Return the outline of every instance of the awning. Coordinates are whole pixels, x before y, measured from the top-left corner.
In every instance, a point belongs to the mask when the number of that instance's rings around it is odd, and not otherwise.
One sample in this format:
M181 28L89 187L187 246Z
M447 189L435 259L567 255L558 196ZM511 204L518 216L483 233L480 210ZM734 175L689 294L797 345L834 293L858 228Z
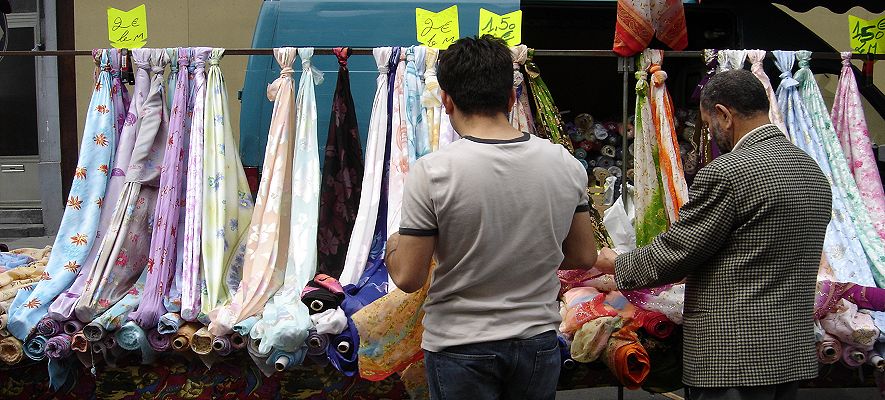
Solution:
M819 6L826 8L836 13L844 13L854 7L861 7L873 13L881 13L885 12L885 0L782 0L767 2L752 0L700 0L701 6L709 4L714 5L748 6L754 3L774 3L783 5L797 12L805 12Z

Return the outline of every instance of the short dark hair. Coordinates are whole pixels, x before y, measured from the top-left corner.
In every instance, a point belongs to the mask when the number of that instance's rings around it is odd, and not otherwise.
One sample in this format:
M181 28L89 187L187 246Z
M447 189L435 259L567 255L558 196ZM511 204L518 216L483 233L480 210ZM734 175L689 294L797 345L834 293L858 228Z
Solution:
M480 37L467 37L459 39L439 56L438 79L440 86L452 99L460 111L468 115L477 115L493 116L499 113L508 114L508 105L513 83L513 71L511 53L504 40L488 35Z
M716 104L721 104L744 117L749 117L768 112L770 106L766 91L759 79L751 71L739 69L720 72L714 75L703 88L700 99L701 106L709 112L714 108Z

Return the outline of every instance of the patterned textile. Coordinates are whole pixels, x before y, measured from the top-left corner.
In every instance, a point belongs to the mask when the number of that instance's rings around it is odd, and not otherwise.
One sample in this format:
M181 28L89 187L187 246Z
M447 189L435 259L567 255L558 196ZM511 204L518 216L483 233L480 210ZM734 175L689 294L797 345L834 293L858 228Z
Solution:
M120 300L116 302L105 311L99 315L84 328L84 332L92 329L98 332L93 338L95 341L101 338L108 332L112 332L117 330L124 324L129 313L136 309L140 301L147 275L146 269L143 269L135 285L130 288Z
M118 147L121 145L120 138L131 103L130 93L122 80L121 69L121 64L123 55L120 49L108 49L111 66L112 85L111 90L112 102L114 103L115 123L115 128L117 136L117 141ZM100 228L106 226L100 224ZM118 149L115 154L119 153Z
M19 291L9 310L8 331L23 341L39 320L46 315L51 302L72 284L95 242L104 198L116 146L115 116L111 93L112 85L108 50L94 50L93 57L102 70L95 81L94 89L87 114L78 163L62 220L49 261L41 280L32 291Z
M553 101L552 95L541 77L539 67L532 61L534 50L529 49L525 67L530 89L534 102L537 115L535 121L537 125L536 135L543 138L549 138L551 142L563 145L570 153L574 154L574 148L570 138L564 131L559 111Z
M186 110L189 96L189 80L187 67L189 63L188 49L179 49L178 60L179 69L170 116L168 135L161 171L159 186L159 194L155 210L154 220L155 228L151 237L150 251L147 262L148 275L143 294L137 309L130 314L129 318L145 329L150 329L156 326L159 319L166 311L163 301L164 295L168 292L176 264L177 257L177 232L181 207L182 179L185 174L185 146L189 133L185 129Z
M393 50L389 47L372 49L379 73L376 82L376 93L374 99L368 132L365 169L362 179L361 195L356 218L348 245L344 266L339 279L342 285L353 284L359 280L363 273L371 248L375 231L375 226L381 200L381 190L384 167L385 149L387 145L388 91L388 77L389 73L388 60Z
M717 72L721 72L731 70L743 69L747 56L747 50L720 50L717 55L718 59L718 67Z
M204 116L207 94L205 65L212 49L207 47L193 48L193 60L191 64L194 68L193 84L194 84L193 100L194 104L191 119L189 154L187 172L187 184L185 192L185 224L183 234L178 236L184 239L181 260L182 265L181 288L181 314L189 321L194 321L201 307L201 279L202 255L201 251L203 198L205 120Z
M146 70L140 68L136 75L135 96L134 101L128 101L128 96L125 87L120 80L119 71L111 70L114 81L111 92L114 101L115 113L119 115L116 124L119 139L109 180L105 194L101 202L109 207L102 207L96 238L104 241L104 236L101 231L108 232L116 206L119 200L126 181L125 172L128 168L136 141L135 116L139 114L140 110L149 91L150 79ZM71 318L73 314L73 309L84 289L101 250L103 246L95 244L82 265L72 286L60 294L49 308L49 315L58 320L62 321ZM129 104L129 109L118 110L118 106L123 107L125 102ZM113 57L114 62L119 63L119 57ZM116 54L116 48L110 54Z
M603 360L621 384L628 389L634 390L639 388L650 372L650 362L647 351L639 342L637 333L638 325L635 321L620 328L617 332L613 333L604 352Z
M296 48L274 48L274 55L281 68L280 77L268 86L268 99L274 101L274 110L271 120L262 176L249 230L243 269L243 280L232 297L230 304L218 307L209 314L211 321L209 329L212 334L218 336L229 334L235 324L261 311L265 304L282 285L290 240L290 221L284 221L284 217L292 205L293 182L292 177L295 119L295 96L292 65L296 57ZM210 301L203 301L204 307L212 307L217 305Z
M793 142L813 157L827 176L832 187L832 208L833 217L828 226L824 246L826 260L833 270L836 280L844 282L852 282L867 286L875 286L870 264L858 239L856 229L847 212L844 198L845 194L842 189L832 184L831 172L818 137L809 119L808 112L800 97L797 87L799 83L792 76L792 68L795 60L793 52L775 51L776 64L781 72L781 82L777 90L779 107L784 117L788 135Z
M439 53L439 49L430 48L426 48L425 59L425 65L423 77L424 83L424 90L421 96L421 103L424 108L425 116L428 126L428 133L431 147L431 151L435 151L439 148L440 140L440 135L442 106L440 89L437 77L437 64Z
M125 185L114 210L110 226L101 246L95 265L91 269L83 292L74 308L77 318L84 322L92 320L126 295L147 265L150 241L154 224L154 212L157 199L161 164L168 135L167 124L168 115L165 109L165 96L162 74L169 60L164 49L133 49L134 62L139 70L135 76L144 78L146 73L150 83L144 102L136 115L131 113L126 120L134 126L136 140L127 170ZM143 89L136 84L136 89Z
M301 347L311 327L308 307L301 302L300 293L316 273L317 259L317 230L320 184L320 173L317 138L317 119L315 86L323 83L323 73L312 65L313 48L298 48L298 54L301 59L302 72L295 104L296 120L295 148L293 157L292 184L292 203L290 225L291 235L288 247L288 260L285 267L282 286L265 306L262 317L252 329L252 337L261 339L258 351L265 353L277 350L292 352ZM263 335L254 334L263 331ZM275 361L273 356L270 361Z
M201 241L203 262L202 279L207 287L201 300L202 312L207 313L226 302L230 296L226 282L229 274L241 275L244 260L245 244L254 206L231 126L232 115L229 109L226 84L219 64L225 49L215 48L208 57L204 118L205 128L203 160ZM197 316L182 312L184 320L193 321ZM191 282L192 288L197 290L199 277L192 277L195 281Z
M848 165L855 179L861 196L876 229L881 237L885 240L885 194L882 183L872 150L865 117L857 84L850 62L851 52L842 52L842 69L838 87L832 109L832 120Z
M758 78L765 88L770 103L769 112L769 120L778 127L781 131L786 133L787 129L780 111L776 97L770 80L764 71L763 62L767 51L761 50L746 50L751 66L750 71Z
M642 288L685 279L684 350L684 381L687 385L713 387L764 385L814 377L817 373L812 318L816 276L827 223L831 214L830 185L813 160L790 143L774 125L766 125L751 134L740 149L718 158L697 173L688 202L681 208L679 220L647 246L617 258L615 276L620 289ZM766 289L752 291L752 296L741 296L749 287ZM747 265L754 266L753 277L746 275Z
M532 117L528 97L528 91L522 69L526 62L528 54L528 48L524 45L519 45L510 48L513 64L513 82L514 90L516 90L517 100L510 112L509 118L511 123L514 128L522 132L534 133L534 121Z
M669 222L664 206L663 189L660 179L661 174L657 141L651 115L651 108L648 97L649 93L647 71L651 63L648 50L638 57L636 77L636 106L634 126L635 135L633 147L634 151L634 178L636 194L634 197L636 241L637 246L641 247L650 243L653 238L666 230Z
M403 84L406 73L406 61L408 48L400 48L399 61L396 67L395 79L392 83L391 95L393 99L390 111L391 131L390 159L389 164L387 210L386 232L397 232L400 225L402 203L405 180L409 171L409 167L414 158L410 159L409 154L409 133L406 121L406 109L409 105ZM386 234L384 240L386 243Z
M425 64L426 46L414 46L407 49L406 56L406 74L403 84L406 101L404 112L409 142L409 162L411 163L431 151L428 123L424 115L421 97L424 91L423 79Z
M845 299L841 299L837 303L835 310L820 320L820 324L826 332L832 335L841 341L843 345L856 347L861 350L866 351L871 350L876 342L880 332L875 326L871 315L858 311L857 305Z
M683 171L679 148L676 136L672 101L666 87L665 82L667 75L661 68L663 51L648 49L645 55L649 58L650 65L649 69L651 84L650 91L651 119L653 123L657 141L662 184L665 209L671 223L677 219L679 210L688 198L688 190Z
M347 61L351 53L350 48L336 48L335 52L339 61L338 78L334 95L324 159L321 185L318 242L318 264L317 271L336 278L340 277L344 266L348 242L351 237L358 212L364 169L361 146L355 108L351 93L349 72Z
M618 0L616 28L614 38L613 51L621 56L629 57L641 52L647 48L656 32L659 40L674 50L684 50L688 44L688 38L683 3L679 0Z
M700 99L701 92L707 83L717 71L719 62L718 57L718 50L714 49L704 49L703 54L704 61L706 68L705 73L695 88L692 95L692 100L697 101Z

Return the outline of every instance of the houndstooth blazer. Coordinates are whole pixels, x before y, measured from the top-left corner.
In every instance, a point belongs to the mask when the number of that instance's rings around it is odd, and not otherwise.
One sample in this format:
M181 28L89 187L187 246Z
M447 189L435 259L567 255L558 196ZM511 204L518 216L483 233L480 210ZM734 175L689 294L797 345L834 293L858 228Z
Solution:
M830 185L813 159L789 142L779 129L772 125L763 127L750 134L739 149L718 158L698 172L690 191L689 200L681 209L679 221L645 247L618 257L616 261L616 280L620 289L652 287L685 279L683 382L690 387L733 387L768 385L814 378L818 370L813 329L813 313L816 279L826 230L832 211Z

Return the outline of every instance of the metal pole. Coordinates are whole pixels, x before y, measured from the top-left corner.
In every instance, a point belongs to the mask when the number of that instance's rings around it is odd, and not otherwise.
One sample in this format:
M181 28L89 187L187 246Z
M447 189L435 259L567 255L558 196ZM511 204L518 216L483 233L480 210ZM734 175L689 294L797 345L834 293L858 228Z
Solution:
M633 57L618 57L618 66L619 72L622 72L623 82L622 105L622 127L621 131L622 139L622 174L621 178L622 184L621 199L625 207L627 206L626 200L627 188L627 157L628 139L626 134L627 128L629 109L629 90L630 74L633 70Z

